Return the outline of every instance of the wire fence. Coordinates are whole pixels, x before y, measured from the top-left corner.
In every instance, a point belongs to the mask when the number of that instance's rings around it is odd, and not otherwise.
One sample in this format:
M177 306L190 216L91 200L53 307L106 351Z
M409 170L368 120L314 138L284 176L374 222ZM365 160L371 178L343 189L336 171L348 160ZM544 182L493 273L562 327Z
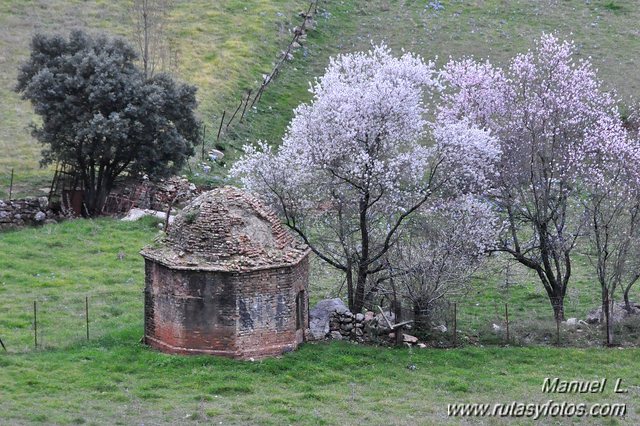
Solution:
M440 310L440 315L430 319L429 329L416 329L408 332L417 334L421 339L433 346L448 347L471 345L507 345L526 346L539 345L577 347L594 347L606 345L606 320L597 312L592 312L580 318L565 315L565 320L555 320L550 305L545 309L526 309L517 304L501 303L451 303L445 308ZM613 334L611 344L617 346L640 346L640 310L627 313L621 303L615 309L611 320Z
M71 297L64 300L42 299L17 303L4 301L0 306L5 314L0 319L0 351L11 353L23 353L49 349L60 349L90 341L127 340L137 342L143 331L143 314L142 297L133 301L133 296L107 293ZM493 303L450 303L437 318L433 318L429 330L406 329L407 333L418 335L421 341L435 347L456 347L472 345L495 346L515 345L520 346L544 345L570 347L592 347L605 345L606 330L602 323L589 323L582 319L572 318L567 321L554 321L549 312L526 310L516 305ZM628 315L615 322L613 344L621 346L640 346L640 315ZM405 309L404 320L411 315Z
M72 296L64 299L52 298L37 298L31 301L22 300L18 301L0 300L0 351L11 353L22 353L48 349L60 349L86 342L119 339L122 334L135 334L134 340L143 334L143 315L142 294L137 301L129 294L99 293L83 296Z

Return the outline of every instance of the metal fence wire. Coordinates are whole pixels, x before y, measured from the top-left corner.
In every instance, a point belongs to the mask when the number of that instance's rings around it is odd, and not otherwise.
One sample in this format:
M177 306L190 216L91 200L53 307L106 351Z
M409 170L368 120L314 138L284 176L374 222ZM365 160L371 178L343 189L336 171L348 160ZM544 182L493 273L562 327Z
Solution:
M132 329L137 329L142 336L143 319L142 294L138 300L132 300L131 295L121 295L110 293L99 293L79 297L75 296L67 298L40 298L28 303L21 302L20 307L10 301L0 301L1 312L10 312L10 315L0 315L0 338L2 342L0 350L11 353L22 353L50 349L60 349L90 341L104 341L110 339L119 339L120 333L130 333ZM140 315L131 315L134 310Z
M0 315L0 351L11 353L22 353L50 349L61 349L91 341L117 341L128 340L137 341L143 332L143 297L134 297L130 294L97 293L84 296L74 295L67 298L41 298L28 303L21 301L19 307L10 301L0 301L0 306L5 314L11 308L11 315ZM602 323L588 323L584 319L570 318L566 321L557 322L553 318L550 307L530 308L508 303L485 303L451 302L442 306L436 315L430 318L429 330L410 328L404 332L417 335L421 341L436 347L454 347L474 345L489 345L500 346L511 345L524 346L539 345L577 347L592 347L603 346L606 338L606 329ZM621 346L636 346L640 344L640 315L626 315L615 322L613 329L613 344ZM403 321L413 317L413 311L403 306ZM569 311L576 308L576 302L568 302L573 305Z

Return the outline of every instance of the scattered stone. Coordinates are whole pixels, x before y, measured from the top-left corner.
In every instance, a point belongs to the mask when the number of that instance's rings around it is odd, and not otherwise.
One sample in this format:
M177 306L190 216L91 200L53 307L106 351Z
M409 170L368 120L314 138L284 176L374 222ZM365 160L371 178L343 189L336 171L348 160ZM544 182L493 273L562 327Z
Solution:
M153 216L164 221L166 218L166 212L156 211L157 210L146 209L132 208L125 217L120 220L125 221L136 221L144 217L149 216ZM169 215L169 223L172 224L175 218L175 215Z
M577 326L578 324L578 319L576 318L570 318L565 321L566 325L571 326Z
M37 222L41 222L45 220L46 219L46 215L44 212L40 211L35 214L34 219Z
M496 333L498 333L502 331L502 327L494 323L492 325L492 330Z
M418 338L414 336L407 334L403 334L403 342L413 344L418 343Z
M319 340L326 338L325 337L330 331L335 330L339 327L339 321L336 319L332 319L332 314L336 313L336 312L341 314L348 311L348 309L342 300L338 298L322 300L314 307L309 311L310 323L309 328L312 336L314 339Z
M431 328L435 331L438 331L442 333L446 333L447 331L447 327L444 325L438 325Z

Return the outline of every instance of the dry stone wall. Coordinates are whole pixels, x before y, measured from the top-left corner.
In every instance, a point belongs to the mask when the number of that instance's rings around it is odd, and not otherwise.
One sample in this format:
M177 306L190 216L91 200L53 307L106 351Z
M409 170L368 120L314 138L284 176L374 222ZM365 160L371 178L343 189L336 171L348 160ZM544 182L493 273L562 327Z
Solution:
M17 200L5 201L0 200L0 230L14 229L26 226L31 226L55 222L59 217L56 213L49 208L49 204L46 197L30 198Z

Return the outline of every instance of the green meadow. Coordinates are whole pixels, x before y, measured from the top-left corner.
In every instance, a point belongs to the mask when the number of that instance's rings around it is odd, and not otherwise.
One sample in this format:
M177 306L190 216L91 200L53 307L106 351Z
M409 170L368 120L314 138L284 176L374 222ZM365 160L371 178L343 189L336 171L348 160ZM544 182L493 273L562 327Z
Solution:
M8 349L0 354L0 424L16 425L31 424L275 424L534 424L533 419L448 418L447 403L544 403L550 399L579 403L627 403L626 418L545 418L544 424L640 424L638 348L600 348L601 331L593 327L560 329L562 348L555 347L556 331L545 294L534 276L516 267L506 272L503 260L494 258L475 280L469 296L457 302L459 338L455 349L421 349L370 347L342 342L303 345L300 350L275 359L247 363L211 357L183 357L160 354L139 343L143 332L143 261L137 252L159 235L155 220L147 219L135 223L100 219L69 221L55 225L0 233L0 337ZM235 121L216 141L215 134L223 111L234 111L244 90L257 88L291 38L290 29L301 22L297 14L308 6L304 0L223 0L214 2L177 0L167 23L168 41L178 54L176 76L198 87L199 115L207 126L207 148L223 149L225 157L209 175L203 175L196 157L184 172L203 185L225 182L227 169L242 152L242 145L261 139L278 144L297 105L310 99L307 84L322 73L331 55L369 48L370 44L384 42L396 51L411 50L441 65L451 57L473 56L504 64L515 54L527 50L543 30L575 41L580 58L591 58L606 89L617 90L623 110L629 105L640 86L635 53L640 50L640 10L633 0L573 0L553 1L457 0L436 2L403 0L320 0L316 28L242 122ZM29 55L29 39L35 31L66 33L74 27L107 32L134 39L126 2L97 0L4 0L0 4L0 200L7 197L11 168L15 170L14 196L38 195L49 184L53 170L38 168L41 146L31 138L28 127L35 119L30 106L13 92L18 65ZM578 249L566 304L567 317L582 318L599 303L599 292L588 257ZM545 377L579 380L610 379L604 394L548 395L540 390ZM312 302L336 295L342 279L315 260L310 288ZM510 307L511 338L492 331L492 323L504 327L504 304ZM620 331L630 343L638 342L639 324L626 324ZM33 301L38 309L38 348L34 348ZM444 346L451 346L451 321L447 332L433 338ZM619 377L629 392L615 395L611 387ZM86 340L85 303L88 299L90 341Z

